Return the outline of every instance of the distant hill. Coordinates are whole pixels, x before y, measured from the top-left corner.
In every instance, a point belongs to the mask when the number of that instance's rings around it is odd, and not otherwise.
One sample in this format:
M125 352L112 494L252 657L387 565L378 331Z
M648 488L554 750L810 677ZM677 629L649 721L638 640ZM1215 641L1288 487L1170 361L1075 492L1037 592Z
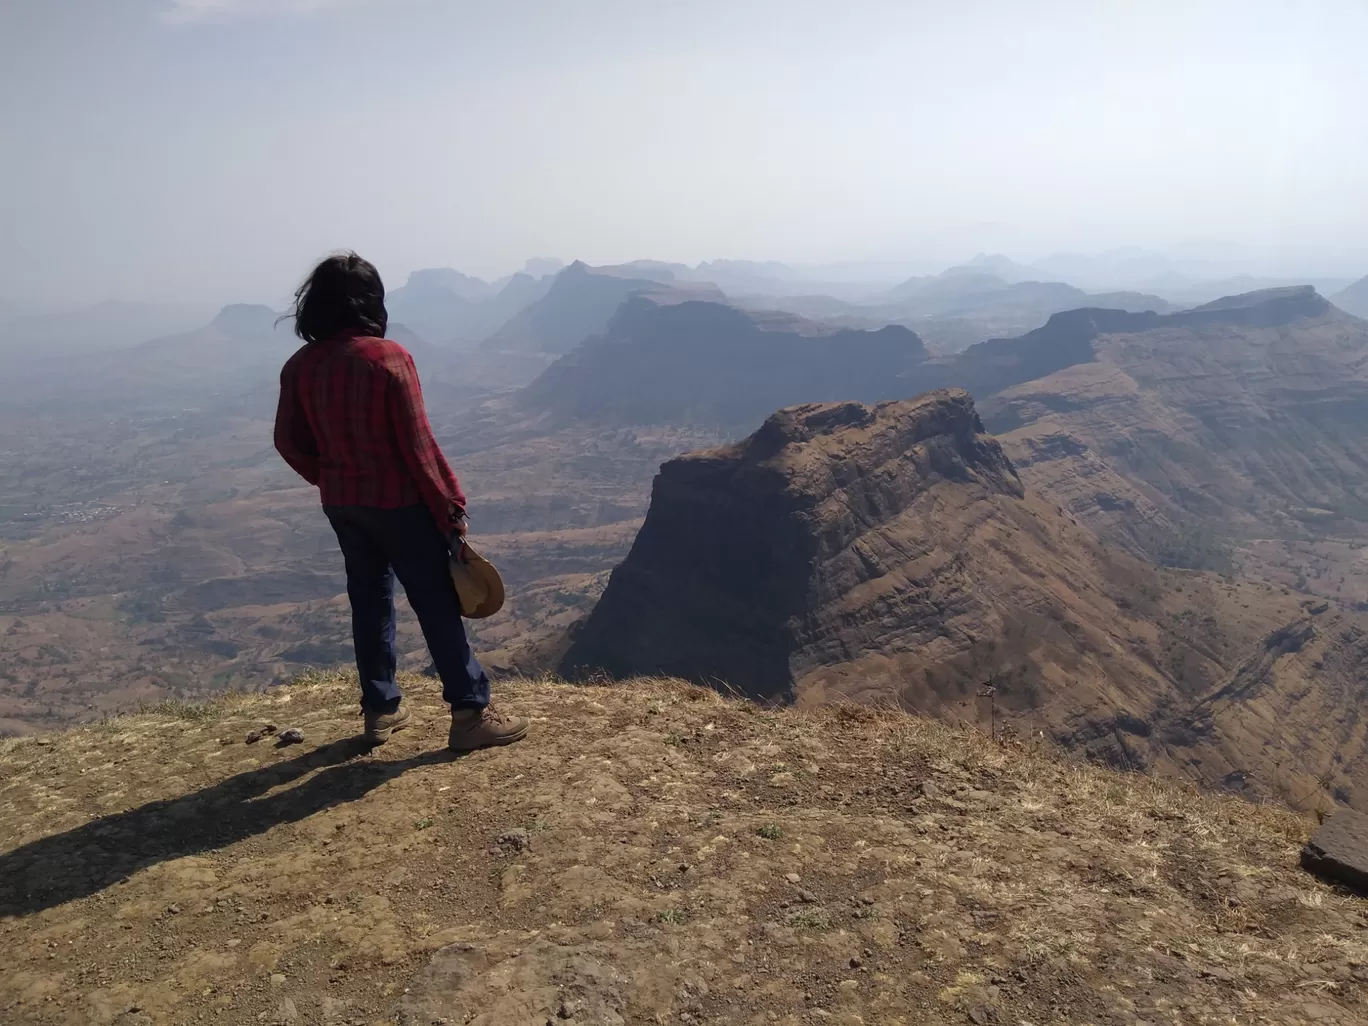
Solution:
M760 261L720 259L701 262L695 269L695 273L702 276L716 275L720 278L737 280L748 279L760 281L775 281L796 279L802 277L800 273L786 264L776 261Z
M631 294L644 291L650 292L669 287L654 279L625 276L620 268L597 269L576 261L557 275L544 295L518 313L482 344L487 349L559 354L568 352L588 337L602 333L617 310ZM718 295L704 286L686 286L694 295Z
M456 285L466 277L450 268L414 272L403 287L390 291L386 296L386 306L391 318L404 324L424 337L442 343L450 343L465 336L470 329L470 323L476 316L479 300L466 295Z
M468 348L486 337L528 305L540 298L550 287L552 278L537 279L522 273L516 274L497 287L448 268L414 271L405 285L388 293L385 301L391 318L404 324L438 347Z
M1305 276L1267 276L1242 274L1229 277L1194 279L1185 283L1162 286L1156 285L1155 290L1177 305L1187 307L1212 302L1224 296L1250 293L1282 288L1313 288L1324 294L1334 294L1350 284L1349 279Z
M278 373L280 364L303 343L293 334L293 321L280 319L279 313L263 305L233 304L223 308L208 325L196 330L148 341L121 354L115 363L122 378L136 376L149 387L158 383L183 385L195 383L231 385L260 375Z
M1002 254L992 254L980 253L963 265L949 268L944 274L966 273L987 274L995 276L1010 284L1038 281L1049 278L1037 268L1021 264Z
M853 397L872 400L895 397L907 391L902 377L928 357L924 345L912 331L896 325L868 331L834 328L789 315L743 311L724 304L645 293L627 300L600 338L591 339L550 366L519 398L526 407L553 411L563 417L629 423L703 423L751 427L775 407L798 401Z
M1367 479L1361 454L1368 448L1368 325L1343 313L1308 287L1273 290L1219 300L1198 309L1167 315L1074 312L1055 316L1044 328L1015 340L997 340L971 348L945 371L945 380L977 387L984 419L1001 438L1029 483L1060 497L1066 506L1105 536L1162 560L1197 565L1220 556L1208 547L1211 535L1305 536L1307 517L1329 518L1347 532L1368 531Z
M1130 312L1144 312L1167 313L1177 311L1177 307L1160 296L1134 291L1087 293L1085 305L1089 307L1120 310Z
M151 338L191 330L213 315L214 307L200 304L159 304L135 302L111 301L70 310L38 314L11 315L0 318L0 356L12 351L22 351L28 357L115 349L139 343Z
M498 290L493 285L481 279L467 275L451 268L432 268L412 271L404 288L418 291L442 291L451 293L472 302L478 302L488 298Z
M124 403L146 404L151 408L176 407L213 396L250 395L257 399L272 391L282 363L302 344L293 333L290 320L278 321L279 313L264 305L230 304L199 328L142 341L138 344L88 354L79 359L28 361L0 377L0 401L28 405L88 403L113 407Z
M908 397L932 387L963 386L982 396L1094 357L1091 344L1099 328L1151 324L1160 314L1088 309L1053 316L1048 326L1014 339L991 340L954 357L932 358L919 336L905 325L835 324L790 314L740 309L720 302L680 301L678 294L643 291L624 304L604 332L555 362L519 396L524 407L551 411L563 417L624 423L705 423L752 429L773 409L797 403L852 399L866 403ZM819 312L836 304L848 312L862 309L823 298L813 302Z
M1144 333L1152 330L1233 332L1248 328L1270 328L1318 317L1329 309L1329 305L1310 288L1292 288L1228 297L1195 309L1162 315L1154 312L1086 307L1053 314L1044 326L1017 337L986 340L954 356L927 364L922 381L938 386L968 387L976 396L988 396L1014 385L1043 377L1077 364L1097 359L1096 340L1104 335Z
M509 278L496 295L487 301L478 329L478 341L483 342L492 333L547 294L555 281L555 274L536 277L526 273L518 273Z
M1032 262L1037 275L1070 282L1081 287L1107 290L1140 288L1145 289L1181 287L1191 282L1190 273L1165 256L1132 247L1114 250L1094 255L1071 253L1057 254Z
M1349 280L1317 275L1274 276L1238 272L1235 264L1188 259L1177 260L1135 247L1125 247L1097 254L1061 253L1023 264L1000 254L982 254L944 273L976 272L990 274L1009 282L1064 282L1097 296L1138 293L1147 296L1158 296L1177 307L1193 306L1224 296L1281 287L1310 285L1325 294L1333 294L1349 284ZM1149 307L1162 312L1164 307ZM1108 305L1097 302L1088 305Z
M549 276L552 277L566 267L565 262L557 258L538 257L527 259L520 273L533 278L538 279Z
M1080 307L1108 307L1117 309L1167 311L1172 306L1160 297L1130 292L1116 292L1093 295L1062 281L1009 280L979 266L969 265L950 269L938 275L910 279L879 298L881 305L896 307L906 314L929 317L1002 316L1036 318L1038 324L1052 314ZM988 260L986 266L1000 266L1000 261ZM1013 264L1016 271L1030 270Z
M594 273L630 279L640 279L665 284L671 284L677 281L690 281L694 274L687 265L653 260L637 260L617 265L600 265L593 268Z
M806 294L823 294L850 299L851 288L848 283L823 281L819 275L800 271L777 261L714 260L700 263L692 271L692 279L714 283L732 298L751 296L756 297L792 296ZM875 291L872 287L863 291Z
M1368 276L1332 296L1332 302L1341 309L1358 317L1368 318Z
M281 328L293 331L293 322L288 319L282 320L277 312L266 306L254 304L231 304L222 308L210 323L209 328L234 338L248 341L276 335Z

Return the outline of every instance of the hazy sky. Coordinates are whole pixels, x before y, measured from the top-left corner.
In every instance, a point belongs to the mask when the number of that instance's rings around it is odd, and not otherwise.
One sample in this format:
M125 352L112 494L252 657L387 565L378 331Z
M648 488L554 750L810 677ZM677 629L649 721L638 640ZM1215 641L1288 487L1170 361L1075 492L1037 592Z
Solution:
M963 257L997 248L1024 260L1060 250L1135 244L1175 253L1230 250L1255 267L1368 273L1368 1L974 0L207 0L0 0L0 299L157 298L280 300L317 255L353 246L377 262L393 287L414 267L448 265L493 277L537 254L609 263L644 256L693 262L721 256L816 261Z

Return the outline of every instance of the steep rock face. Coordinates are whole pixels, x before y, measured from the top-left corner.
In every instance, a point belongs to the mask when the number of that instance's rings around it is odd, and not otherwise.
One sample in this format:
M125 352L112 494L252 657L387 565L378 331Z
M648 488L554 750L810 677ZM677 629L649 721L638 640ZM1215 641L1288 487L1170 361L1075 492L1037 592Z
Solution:
M1308 609L1302 596L1256 583L1155 567L1102 544L1053 503L1028 492L995 439L984 434L967 392L950 390L871 407L855 403L805 405L781 411L740 444L680 457L661 468L645 523L597 606L574 635L557 668L571 678L649 674L680 676L765 700L817 704L835 699L894 704L926 714L1010 725L1120 765L1193 777L1210 786L1296 800L1323 778L1349 801L1364 793L1368 764L1358 710L1364 698L1364 616L1325 604Z
M1021 496L1017 475L996 443L984 436L967 393L949 392L871 408L857 403L813 404L779 411L744 443L681 457L664 464L654 486L650 511L627 560L620 566L563 664L566 669L601 668L615 675L658 672L729 683L757 696L791 697L803 668L824 662L831 647L858 645L859 624L844 632L839 617L824 614L824 608L881 574L868 537L902 517L940 482L950 482L979 496Z
M520 396L524 406L553 411L561 417L623 423L701 423L741 426L748 430L775 409L796 403L845 400L876 401L905 397L918 391L904 378L928 357L922 341L907 328L892 325L872 331L834 329L790 315L751 313L723 304L658 294L637 294L622 305L603 337L591 340L553 365Z
M674 459L661 468L645 523L630 553L560 663L562 672L665 673L737 688L756 697L809 703L839 697L893 701L921 711L941 713L966 701L991 677L1000 680L1001 703L1077 744L1115 749L1113 721L1145 721L1158 694L1174 693L1176 684L1119 638L1157 636L1153 623L1163 590L1155 569L1109 551L1052 506L1025 494L1014 467L982 427L967 392L950 390L871 407L850 403L801 406L779 412L742 444ZM1222 677L1222 667L1203 663L1189 682L1194 695Z

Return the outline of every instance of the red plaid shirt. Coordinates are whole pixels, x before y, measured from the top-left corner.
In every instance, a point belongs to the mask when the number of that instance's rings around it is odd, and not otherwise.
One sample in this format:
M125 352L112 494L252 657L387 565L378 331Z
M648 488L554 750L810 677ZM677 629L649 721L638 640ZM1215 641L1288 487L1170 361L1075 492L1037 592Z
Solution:
M287 463L310 483L319 487L323 504L394 508L425 502L443 532L454 530L465 508L465 498L432 433L425 410L416 369L409 353L396 342L370 336L306 344L284 365L274 434L275 446Z

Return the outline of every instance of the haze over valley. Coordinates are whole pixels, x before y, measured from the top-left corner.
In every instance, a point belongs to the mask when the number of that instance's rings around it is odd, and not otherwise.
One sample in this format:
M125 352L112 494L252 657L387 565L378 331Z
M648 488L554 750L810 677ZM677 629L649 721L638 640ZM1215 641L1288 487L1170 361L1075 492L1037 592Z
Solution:
M844 697L974 721L986 681L1015 727L1097 757L1267 797L1319 778L1358 802L1365 744L1357 726L1359 619L1367 608L1368 219L1359 185L1368 165L1354 97L1362 10L1331 0L1289 22L1274 6L1101 12L1075 3L1032 12L992 1L934 17L878 0L843 13L801 4L778 38L769 4L700 5L668 21L624 4L457 13L426 0L295 3L195 0L103 5L61 0L3 15L4 74L28 101L0 114L26 155L3 171L11 204L0 288L0 730L27 733L157 702L282 685L304 671L352 662L341 561L317 501L270 445L279 369L296 347L288 296L308 266L331 247L357 248L386 278L390 336L414 355L437 436L470 497L471 528L511 585L506 611L470 626L479 653L499 673L671 674L802 706ZM747 596L751 633L694 635L727 587ZM366 53L365 86L351 100L323 89L343 56ZM402 619L406 667L427 668L421 637ZM755 579L728 585L719 552Z
M727 683L772 700L811 702L841 694L974 721L979 687L992 679L1005 720L1113 760L1276 796L1328 772L1349 801L1368 771L1356 717L1368 583L1364 442L1368 424L1368 325L1317 291L1354 306L1352 282L1254 281L1269 288L1208 299L1226 284L1115 277L1116 255L1072 263L1093 268L1092 293L999 256L979 256L927 277L833 285L782 264L725 261L694 267L644 260L606 267L542 260L492 283L449 269L420 270L390 292L391 334L414 354L437 435L471 497L472 529L510 581L507 611L471 626L478 651L497 670L674 674ZM83 721L143 703L283 684L307 667L345 665L352 659L341 563L314 494L285 468L269 443L277 371L299 342L274 308L235 303L196 325L130 344L82 341L83 310L44 317L68 346L9 347L0 392L5 428L0 566L0 716L10 732ZM895 403L943 389L965 389L974 431L992 433L992 491L1027 504L987 538L975 504L939 492L981 472L931 460L917 545L859 557L888 598L838 615L848 625L872 616L862 642L804 648L758 678L747 668L771 642L707 630L702 612L678 608L681 570L649 571L662 593L623 607L712 635L677 649L715 654L697 666L653 629L616 619L614 567L641 559L662 501L675 456L740 441L785 406ZM689 536L664 544L700 568L712 552L745 573L712 581L701 593L772 586L803 564L751 565L783 532L747 535L745 504L709 525L696 498ZM1011 605L972 615L947 598L915 614L884 606L892 594L939 594L912 566L947 558L980 597L1001 594ZM1290 635L1299 642L1216 710L1201 705L1251 673L1249 661ZM822 456L843 479L909 473L837 455L839 431ZM1313 744L1258 726L1270 702L1293 733L1319 723ZM427 665L421 638L409 619L400 628L410 669ZM786 585L820 607L850 584ZM895 516L908 497L841 499ZM805 617L788 611L766 629L787 637ZM867 542L824 540L849 557ZM613 655L623 644L646 645L640 656Z

